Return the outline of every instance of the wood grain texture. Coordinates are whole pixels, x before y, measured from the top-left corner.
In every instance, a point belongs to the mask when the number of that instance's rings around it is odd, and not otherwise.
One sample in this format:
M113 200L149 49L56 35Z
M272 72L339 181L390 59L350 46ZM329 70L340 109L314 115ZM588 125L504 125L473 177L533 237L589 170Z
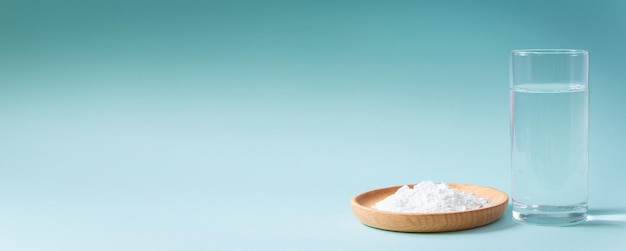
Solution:
M508 195L502 191L492 188L483 186L463 184L449 184L450 187L485 198L491 202L491 206L477 209L458 212L440 213L407 213L391 212L372 209L370 206L396 192L401 186L397 186L378 189L366 192L355 196L351 201L351 207L356 217L364 224L376 228L387 230L405 232L437 232L456 231L484 226L497 220L502 216L508 204Z

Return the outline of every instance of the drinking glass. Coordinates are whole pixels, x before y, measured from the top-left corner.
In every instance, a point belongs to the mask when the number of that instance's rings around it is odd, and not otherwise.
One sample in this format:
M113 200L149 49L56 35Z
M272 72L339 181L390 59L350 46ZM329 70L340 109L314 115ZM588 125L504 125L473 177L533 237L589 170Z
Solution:
M510 122L513 219L518 222L541 225L569 225L583 222L587 217L588 185L588 148L589 102L588 73L589 53L584 50L555 49L534 49L530 50L513 50L511 56L510 89Z

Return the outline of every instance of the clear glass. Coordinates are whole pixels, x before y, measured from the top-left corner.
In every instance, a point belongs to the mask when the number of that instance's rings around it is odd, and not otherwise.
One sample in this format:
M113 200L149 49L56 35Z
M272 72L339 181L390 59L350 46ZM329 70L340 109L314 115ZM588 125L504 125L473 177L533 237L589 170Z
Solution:
M583 50L544 49L514 50L511 55L510 104L511 113L510 122L513 220L522 223L557 226L576 224L585 221L587 215L588 187L588 148L589 102L588 73L589 53Z

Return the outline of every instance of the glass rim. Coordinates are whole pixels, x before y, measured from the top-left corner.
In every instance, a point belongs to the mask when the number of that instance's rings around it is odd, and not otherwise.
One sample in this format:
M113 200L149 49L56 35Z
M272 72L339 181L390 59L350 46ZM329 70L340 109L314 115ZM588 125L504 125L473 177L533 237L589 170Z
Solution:
M590 53L586 50L578 49L519 49L515 50L512 50L512 54L522 56L531 54L534 55L550 54L571 55L587 55Z

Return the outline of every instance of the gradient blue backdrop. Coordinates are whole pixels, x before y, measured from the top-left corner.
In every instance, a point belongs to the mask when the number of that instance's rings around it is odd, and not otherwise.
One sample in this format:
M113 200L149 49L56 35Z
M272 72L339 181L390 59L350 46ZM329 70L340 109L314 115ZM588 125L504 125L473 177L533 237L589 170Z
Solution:
M550 247L582 249L623 250L626 245L626 198L623 194L626 110L626 3L622 1L450 1L145 1L35 1L1 0L0 5L0 250L260 250L429 248L526 250ZM486 185L510 192L508 80L509 50L526 48L577 48L591 51L591 79L590 206L594 221L571 228L541 228L513 224L509 212L497 223L474 230L438 235L401 234L376 230L360 225L349 209L349 199L358 193L375 188L429 180Z

